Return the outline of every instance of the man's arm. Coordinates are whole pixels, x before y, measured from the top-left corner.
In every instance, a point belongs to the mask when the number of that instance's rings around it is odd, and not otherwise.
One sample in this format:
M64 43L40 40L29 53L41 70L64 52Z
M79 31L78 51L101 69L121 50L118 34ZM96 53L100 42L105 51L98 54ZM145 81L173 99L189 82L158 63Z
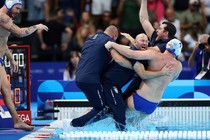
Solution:
M172 68L173 70L172 66L165 66L159 71L149 71L145 70L145 69L144 65L138 62L136 62L134 66L133 67L133 68L138 75L143 79L151 79L161 76L166 75L170 75L172 72Z
M150 50L142 51L136 50L134 51L128 48L127 46L118 44L117 43L108 41L105 45L106 48L108 49L113 48L119 52L119 53L128 58L138 60L150 60L154 58L155 57L154 53L155 55L155 51L154 50Z
M16 25L14 24L12 19L8 16L5 14L0 14L0 26L1 26L13 34L18 37L23 37L27 36L31 34L37 30L40 29L44 29L42 30L48 31L48 27L42 24L39 24L24 28L20 28Z
M198 50L198 45L200 44L197 43L192 52L188 60L188 66L191 67L194 65L195 61L195 56L197 48Z
M112 56L112 57L116 63L117 63L121 66L129 69L133 69L131 64L126 58L119 54L116 50L112 49L111 48L110 52Z
M11 52L10 51L8 47L7 45L5 55L6 55L10 62L11 63L13 72L17 73L18 71L18 65L14 59Z
M134 46L135 44L135 40L131 35L127 33L123 33L121 32L120 34L127 38Z
M129 69L134 69L137 74L143 79L150 79L165 75L170 75L172 71L172 67L170 66L164 67L159 71L149 71L145 70L145 68L143 64L139 62L135 62L134 66L132 68L132 66L131 62L126 59L126 58L119 54L116 50L112 49L110 51L112 56L116 63L117 63L121 66Z
M139 15L140 22L144 30L149 38L151 38L153 32L155 31L152 25L149 20L148 12L147 7L147 0L138 0L142 3L141 4Z

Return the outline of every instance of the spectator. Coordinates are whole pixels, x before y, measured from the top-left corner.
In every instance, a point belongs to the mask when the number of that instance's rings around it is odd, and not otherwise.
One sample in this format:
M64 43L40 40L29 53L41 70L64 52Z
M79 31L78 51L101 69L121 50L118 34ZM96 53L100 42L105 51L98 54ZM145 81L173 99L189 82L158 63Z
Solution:
M111 8L112 0L92 0L91 10L91 14L93 15L94 20L94 24L97 28L100 18L102 15L104 11L108 11L111 12Z
M86 40L90 35L90 27L88 25L84 25L80 27L76 33L76 34L73 38L69 45L70 46L70 50L77 51L81 52L82 48L83 45Z
M71 28L70 28L65 25L63 20L64 16L64 11L61 9L57 9L56 11L55 18L52 19L47 22L46 23L46 24L49 28L49 32L43 32L43 30L37 31L41 45L41 53L49 54L48 55L47 59L45 56L40 56L41 60L50 61L61 61L66 59L62 57L65 55L65 54L68 48L68 42L62 42L62 34L66 32L68 36L69 39L69 41L72 35L72 31Z
M161 25L163 23L161 22L167 21L172 23L176 28L176 32L175 37L179 39L180 39L181 32L180 25L180 20L177 18L176 17L175 12L172 7L168 7L165 11L165 13L164 17L160 22Z
M202 3L206 14L207 21L208 25L207 23L206 33L209 34L210 34L210 1L208 0L201 0Z
M63 80L69 81L73 81L75 80L76 72L77 67L80 59L81 57L81 53L76 51L71 51L69 57L68 62L65 68L63 75Z
M88 25L89 26L90 34L95 34L96 30L95 25L94 27L93 21L89 13L85 11L83 13L82 11L81 19L77 26L77 31L81 26Z
M111 12L109 11L104 11L102 15L98 24L97 30L99 30L104 31L110 24L111 26Z
M181 25L180 25L182 33L181 33L182 35L180 36L184 36L186 34L190 33L190 31L192 27L193 23L199 23L200 25L199 33L200 32L205 32L206 26L206 17L204 16L205 14L203 10L201 8L200 4L198 0L189 0L189 8L184 12L180 15L180 19ZM201 9L202 13L200 11Z
M183 42L185 45L184 50L183 50L185 58L188 60L189 57L193 50L196 45L197 41L198 42L200 35L199 31L198 31L200 27L199 24L200 23L194 23L192 26L191 32L190 33L185 35L183 41Z
M140 4L139 4L138 0L121 0L118 7L117 12L120 21L120 25L121 32L125 32L129 34L133 37L137 36L137 34L144 32L143 28L142 28L140 23L139 25L139 8Z
M165 8L163 0L148 0L147 5L148 12L150 19L148 19L152 22L156 20L156 21L160 22L161 19L163 19L165 10Z
M200 42L196 44L190 57L188 61L189 68L195 65L196 68L195 79L210 79L210 70L209 72L210 64L210 48L208 43L209 35L207 34L203 34L200 39L199 41Z
M59 0L52 0L54 1L50 0L45 0L45 5L44 6L45 12L44 10L45 16L45 20L48 21L53 18L54 14L57 8L58 10L59 6Z

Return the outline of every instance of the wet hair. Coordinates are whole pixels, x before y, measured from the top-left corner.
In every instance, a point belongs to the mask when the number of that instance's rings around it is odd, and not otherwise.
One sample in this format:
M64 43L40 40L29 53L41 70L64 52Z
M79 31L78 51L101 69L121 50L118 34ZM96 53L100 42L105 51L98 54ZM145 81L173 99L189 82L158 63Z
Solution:
M164 22L161 24L166 24L166 28L165 26L164 31L167 31L168 33L168 35L169 39L173 39L176 33L176 28L172 23L168 22L164 21L166 22Z

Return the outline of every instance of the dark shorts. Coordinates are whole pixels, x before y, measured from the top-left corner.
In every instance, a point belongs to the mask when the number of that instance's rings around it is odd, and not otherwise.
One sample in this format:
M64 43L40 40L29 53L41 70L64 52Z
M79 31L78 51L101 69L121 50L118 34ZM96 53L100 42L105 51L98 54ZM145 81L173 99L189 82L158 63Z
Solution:
M133 95L134 106L137 111L139 111L143 112L147 114L150 114L154 112L158 105L158 103L152 102L149 101L143 98L138 94L135 92Z

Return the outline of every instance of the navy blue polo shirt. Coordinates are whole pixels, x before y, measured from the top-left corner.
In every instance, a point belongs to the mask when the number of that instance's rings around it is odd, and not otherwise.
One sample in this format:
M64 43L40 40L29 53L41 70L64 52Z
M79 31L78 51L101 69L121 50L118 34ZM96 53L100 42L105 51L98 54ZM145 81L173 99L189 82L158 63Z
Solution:
M117 63L114 61L111 63L110 64L106 70L104 74L103 80L107 80L114 85L119 86L117 87L121 88L131 80L135 73L135 71L127 68L125 68L121 66ZM136 50L138 49L134 46L133 46L129 49ZM148 62L144 60L138 62L144 63ZM128 59L131 61L137 61L139 60Z
M166 50L166 44L171 40L169 39L164 40L162 39L156 41L157 36L157 32L155 31L154 31L151 37L149 44L149 46L157 46L160 50L161 54L162 53Z
M116 41L106 34L102 32L100 32L87 39L82 48L81 55L81 59L80 59L76 73L76 80L77 82L92 83L100 83L100 77L102 73L103 70L107 67L110 62L112 58L110 54L105 47L105 43L106 43L109 41Z

